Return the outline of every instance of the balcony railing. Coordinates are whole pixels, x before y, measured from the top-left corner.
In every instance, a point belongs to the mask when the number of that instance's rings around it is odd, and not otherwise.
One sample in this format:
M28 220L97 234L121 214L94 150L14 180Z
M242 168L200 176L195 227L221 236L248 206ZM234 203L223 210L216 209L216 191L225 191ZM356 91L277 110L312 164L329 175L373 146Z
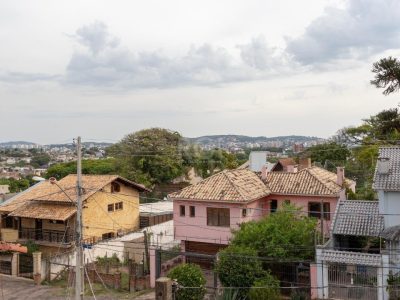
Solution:
M62 231L42 229L33 229L21 228L19 231L19 239L24 239L28 240L41 241L53 243L70 243L74 241L75 239L75 235L68 230L65 231L67 232Z

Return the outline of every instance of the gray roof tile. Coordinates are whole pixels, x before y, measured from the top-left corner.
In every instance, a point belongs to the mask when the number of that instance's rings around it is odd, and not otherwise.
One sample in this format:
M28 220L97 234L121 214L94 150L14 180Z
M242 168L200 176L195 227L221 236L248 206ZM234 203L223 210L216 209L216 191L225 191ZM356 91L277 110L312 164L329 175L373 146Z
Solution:
M392 146L390 147L380 147L379 152L379 158L385 158L389 159L389 170L388 174L380 174L378 171L378 163L375 170L373 187L375 190L396 191L400 191L400 146Z
M322 261L329 262L347 264L356 265L377 266L381 266L381 254L373 254L347 251L327 250L324 249L319 257Z
M358 200L340 200L336 213L333 226L333 234L341 235L364 236L379 236L384 228L384 220L382 215L379 215L379 210L378 201Z

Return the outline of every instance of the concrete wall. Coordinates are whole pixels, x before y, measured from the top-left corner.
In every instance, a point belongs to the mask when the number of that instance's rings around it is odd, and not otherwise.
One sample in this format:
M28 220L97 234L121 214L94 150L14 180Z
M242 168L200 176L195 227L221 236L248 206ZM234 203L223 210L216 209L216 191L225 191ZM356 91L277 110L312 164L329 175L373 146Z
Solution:
M16 242L18 239L18 230L5 228L2 228L1 231L1 240L7 242Z
M387 192L379 191L378 193L379 201L379 205L380 213L385 215L384 216L385 224L385 228L398 225L400 224L400 192Z
M84 230L83 234L84 238L89 238L94 237L101 238L103 234L112 232L116 235L119 230L126 232L135 230L139 228L139 194L137 190L127 186L120 184L121 189L120 192L111 194L111 184L110 184L104 188L105 192L97 192L84 203L85 208L83 210L83 222ZM118 203L119 202L123 202L123 209L111 212L108 212L108 204Z

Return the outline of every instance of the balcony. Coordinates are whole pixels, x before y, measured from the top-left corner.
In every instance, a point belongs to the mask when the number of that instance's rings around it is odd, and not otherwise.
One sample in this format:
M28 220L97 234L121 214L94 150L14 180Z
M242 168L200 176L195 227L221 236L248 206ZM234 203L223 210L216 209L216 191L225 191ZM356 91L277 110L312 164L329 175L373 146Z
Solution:
M65 231L67 232L62 231L42 229L35 229L21 228L19 231L19 240L31 240L36 242L39 244L64 244L69 246L75 239L75 234L70 232L70 230Z

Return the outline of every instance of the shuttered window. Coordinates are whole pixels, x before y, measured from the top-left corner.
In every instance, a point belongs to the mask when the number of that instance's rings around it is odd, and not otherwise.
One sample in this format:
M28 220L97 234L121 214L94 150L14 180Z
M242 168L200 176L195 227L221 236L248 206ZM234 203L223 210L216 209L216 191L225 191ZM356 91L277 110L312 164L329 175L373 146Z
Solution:
M208 226L212 226L229 227L230 225L230 212L229 208L212 208L208 207L207 210L207 224Z

